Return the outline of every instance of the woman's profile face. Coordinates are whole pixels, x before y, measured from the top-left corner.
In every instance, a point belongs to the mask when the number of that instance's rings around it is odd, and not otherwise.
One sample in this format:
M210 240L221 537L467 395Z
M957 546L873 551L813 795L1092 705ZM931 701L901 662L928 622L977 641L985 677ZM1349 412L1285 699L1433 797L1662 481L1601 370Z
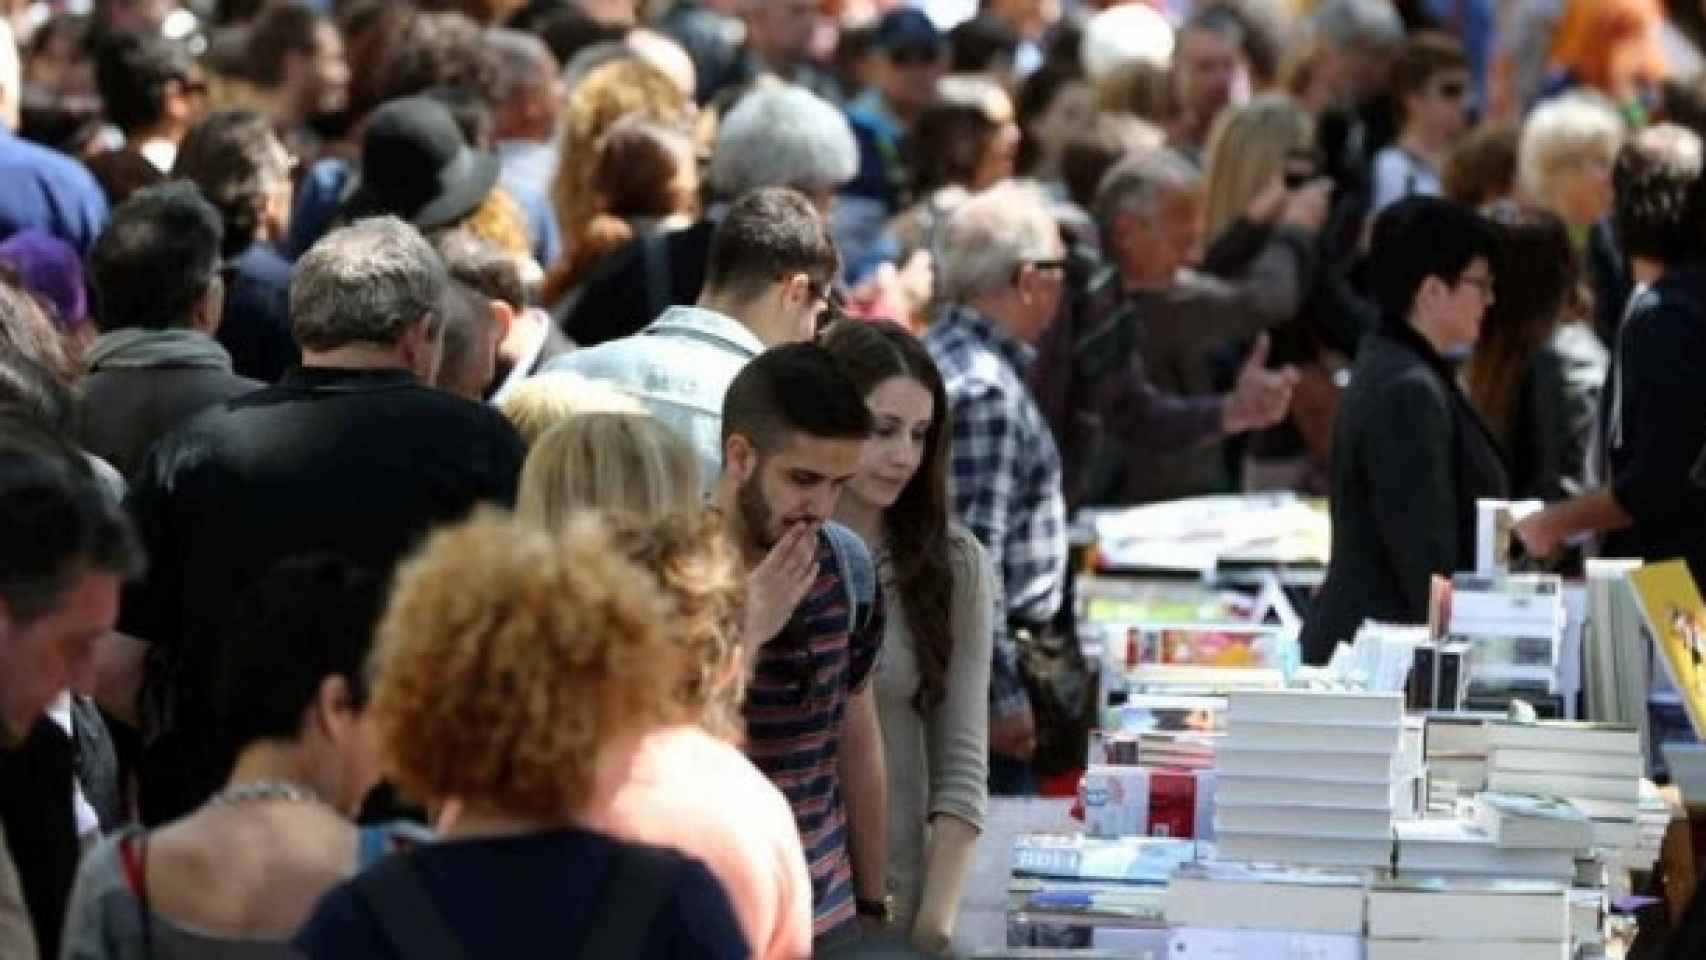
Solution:
M1567 159L1554 175L1552 188L1553 210L1572 227L1581 228L1589 227L1608 213L1612 202L1612 181L1613 155L1596 149L1573 155Z
M894 504L917 473L924 460L929 432L935 418L934 397L924 384L909 376L897 375L881 382L865 398L873 417L875 429L866 444L859 472L849 487L849 494L874 507L885 510Z

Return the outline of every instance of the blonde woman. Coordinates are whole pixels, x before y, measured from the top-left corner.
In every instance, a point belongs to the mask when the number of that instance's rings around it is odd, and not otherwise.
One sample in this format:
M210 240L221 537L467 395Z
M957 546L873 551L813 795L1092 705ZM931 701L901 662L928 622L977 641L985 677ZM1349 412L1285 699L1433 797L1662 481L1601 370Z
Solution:
M455 801L462 811L444 829L442 842L399 855L329 892L294 941L310 959L357 956L393 960L442 952L446 942L468 956L672 957L741 958L751 954L724 892L705 865L677 854L614 839L579 826L597 792L601 766L651 733L689 721L691 711L660 677L685 671L690 653L673 639L670 605L656 588L656 576L622 556L606 523L598 515L579 515L560 532L548 533L494 512L481 512L465 524L439 532L399 570L375 649L372 712L386 770L405 793L436 808Z
M1618 249L1607 217L1613 197L1611 175L1616 156L1629 130L1610 100L1593 93L1575 92L1544 103L1534 109L1525 122L1518 147L1518 196L1525 202L1559 215L1568 229L1573 253L1584 262L1593 297L1594 325L1603 342L1611 344L1632 288L1629 268Z
M792 958L809 955L812 945L811 888L797 827L785 797L737 748L743 729L739 714L745 670L740 655L747 588L718 516L702 512L698 459L687 442L648 416L590 414L573 417L548 432L532 450L523 472L518 509L523 519L547 531L569 525L590 509L610 513L618 552L650 573L669 606L671 640L688 655L682 671L666 684L686 712L683 721L611 749L582 823L613 836L670 847L704 860L724 884L755 957Z
M541 373L521 381L504 398L500 409L530 448L549 431L573 416L596 413L609 413L648 416L644 406L635 398L607 382L592 380L574 372L558 370Z
M1302 105L1287 95L1265 95L1221 114L1211 132L1207 151L1204 271L1225 278L1245 277L1276 231L1291 232L1320 258L1322 241L1295 233L1301 226L1311 235L1326 223L1329 182L1318 177L1314 121ZM1343 365L1374 321L1373 307L1361 302L1331 269L1319 269L1301 278L1298 316L1273 331L1272 361L1298 367L1300 379L1287 420L1251 435L1243 471L1245 488L1324 490L1333 415L1332 370Z

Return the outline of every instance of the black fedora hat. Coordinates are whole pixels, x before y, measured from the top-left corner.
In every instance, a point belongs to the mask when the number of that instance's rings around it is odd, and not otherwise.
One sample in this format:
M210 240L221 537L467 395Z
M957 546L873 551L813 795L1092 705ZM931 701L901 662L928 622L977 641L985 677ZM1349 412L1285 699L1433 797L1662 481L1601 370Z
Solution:
M413 96L386 103L373 114L363 139L360 171L352 180L342 212L349 219L388 214L402 217L424 231L457 223L478 208L499 180L500 162L496 156L470 148L450 111L440 102L427 96Z

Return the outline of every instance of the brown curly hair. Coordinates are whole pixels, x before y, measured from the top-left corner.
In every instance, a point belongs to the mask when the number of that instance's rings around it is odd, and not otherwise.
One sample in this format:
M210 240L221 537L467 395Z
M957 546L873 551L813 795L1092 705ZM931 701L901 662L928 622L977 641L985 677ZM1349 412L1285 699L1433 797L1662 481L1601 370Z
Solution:
M688 667L687 650L673 640L669 604L659 593L656 576L622 556L602 515L582 513L551 534L487 508L464 523L438 532L400 568L377 638L373 664L376 677L371 707L388 773L406 794L429 805L453 798L511 814L557 820L574 814L588 803L602 744L696 719L661 676L681 676Z
M651 519L633 515L609 517L616 548L632 563L653 572L670 608L670 636L689 656L677 693L682 704L696 713L701 726L727 741L738 744L744 736L744 724L739 712L744 693L744 670L739 660L747 597L745 581L719 511L703 511Z

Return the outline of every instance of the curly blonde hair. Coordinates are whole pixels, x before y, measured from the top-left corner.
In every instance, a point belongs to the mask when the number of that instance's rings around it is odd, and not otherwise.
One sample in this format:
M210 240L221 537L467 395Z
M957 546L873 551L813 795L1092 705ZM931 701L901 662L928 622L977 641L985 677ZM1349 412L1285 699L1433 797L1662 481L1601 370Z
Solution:
M501 409L530 449L550 430L572 417L597 413L610 413L647 416L649 412L636 398L606 381L594 380L568 370L550 370L522 380L504 399Z
M719 512L713 510L671 515L656 519L630 515L609 518L616 548L630 561L654 574L670 608L670 637L689 657L676 692L683 706L695 713L701 726L727 741L738 744L744 736L744 723L739 712L744 693L744 672L740 664L741 641L747 602L745 581Z
M439 531L399 571L376 641L372 708L388 774L407 795L431 805L452 798L511 814L559 820L585 808L593 785L600 748L613 740L696 719L669 685L656 682L658 676L680 676L688 667L686 649L672 638L669 605L657 589L657 576L623 557L603 516L583 512L551 534L487 508L460 525Z
M599 199L593 181L599 158L598 143L620 119L635 117L662 125L684 128L690 116L690 100L664 71L631 55L602 65L589 72L571 91L564 106L558 170L550 194L562 237L570 248L599 210Z

